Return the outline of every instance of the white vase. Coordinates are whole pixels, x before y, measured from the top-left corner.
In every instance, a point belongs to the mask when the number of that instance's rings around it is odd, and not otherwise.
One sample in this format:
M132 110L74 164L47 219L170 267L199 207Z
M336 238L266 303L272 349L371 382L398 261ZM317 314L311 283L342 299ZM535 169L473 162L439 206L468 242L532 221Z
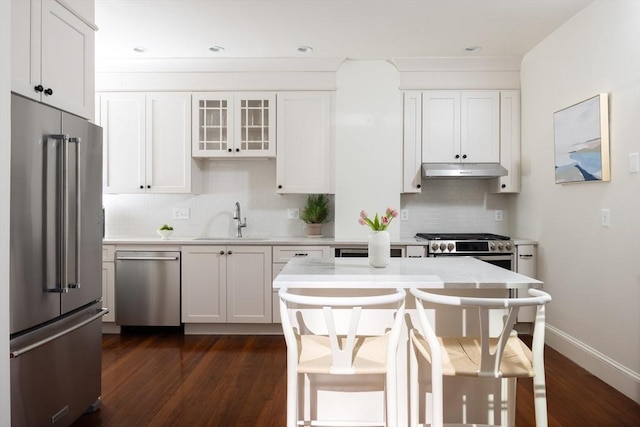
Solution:
M369 264L374 267L385 267L389 265L390 261L390 234L386 231L372 231L368 238L368 252Z

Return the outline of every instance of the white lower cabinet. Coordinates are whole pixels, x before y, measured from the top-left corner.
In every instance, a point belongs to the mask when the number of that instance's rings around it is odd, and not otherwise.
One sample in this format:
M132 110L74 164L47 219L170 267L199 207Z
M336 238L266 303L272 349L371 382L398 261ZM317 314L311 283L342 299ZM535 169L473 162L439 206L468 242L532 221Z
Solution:
M103 307L109 309L109 312L101 318L103 322L115 322L115 270L114 253L115 255L114 247L105 245L102 249L102 295Z
M299 257L320 258L330 258L330 246L273 246L273 255L272 278L274 280L289 260ZM279 300L277 291L273 290L272 301L273 323L281 323L281 320L279 308Z
M517 273L533 278L536 276L536 244L515 244L515 269ZM535 307L525 307L520 309L517 320L518 322L533 323L535 320L536 311ZM526 296L526 290L518 290L518 296L521 297Z
M272 323L271 283L271 248L267 246L182 246L182 322L187 323Z

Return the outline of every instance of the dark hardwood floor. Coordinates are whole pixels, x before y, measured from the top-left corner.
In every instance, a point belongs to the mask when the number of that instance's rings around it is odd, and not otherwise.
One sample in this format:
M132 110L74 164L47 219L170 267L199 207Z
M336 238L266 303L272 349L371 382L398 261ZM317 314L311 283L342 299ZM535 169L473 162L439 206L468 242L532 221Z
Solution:
M212 426L221 427L244 426L284 426L286 399L285 364L285 344L282 336L185 336L180 333L130 333L119 335L103 335L103 376L101 409L92 414L83 415L72 427ZM547 346L545 351L549 426L640 427L640 406ZM534 426L533 399L530 380L520 380L518 384L516 426L521 427Z

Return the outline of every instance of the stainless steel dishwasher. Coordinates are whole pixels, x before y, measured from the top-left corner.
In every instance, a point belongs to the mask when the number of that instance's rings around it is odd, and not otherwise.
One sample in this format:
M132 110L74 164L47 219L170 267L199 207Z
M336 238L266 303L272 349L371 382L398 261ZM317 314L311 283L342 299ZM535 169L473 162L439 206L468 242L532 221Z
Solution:
M181 322L180 310L181 302L180 298L181 276L181 253L177 251L117 251L116 256L115 289L115 323L121 326L180 326Z

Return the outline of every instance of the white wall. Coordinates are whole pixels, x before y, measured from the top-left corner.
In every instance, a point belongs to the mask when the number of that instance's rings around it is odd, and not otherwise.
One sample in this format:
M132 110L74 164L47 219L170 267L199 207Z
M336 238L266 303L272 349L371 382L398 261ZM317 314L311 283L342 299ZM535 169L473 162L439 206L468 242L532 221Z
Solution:
M384 213L387 207L399 209L402 173L402 94L399 89L400 74L394 66L384 61L349 61L342 64L337 74L335 163L336 185L335 236L339 239L359 238L365 240L370 230L358 224L359 212L364 209L371 217L376 213ZM388 229L392 240L399 238L399 221L395 221Z
M10 55L10 18L11 2L5 1L0 1L0 137L0 354L6 355L0 358L0 426L10 426L10 389L9 360L6 356L9 352L9 243L10 181Z
M522 193L514 202L515 230L539 241L538 275L554 298L548 309L548 343L640 403L640 342L638 328L640 324L640 176L628 170L628 154L640 151L640 1L596 1L568 21L525 56L522 65ZM602 92L609 93L611 164L611 181L607 183L587 183L558 185L554 183L553 112ZM611 209L611 227L600 227L600 213L603 208Z

